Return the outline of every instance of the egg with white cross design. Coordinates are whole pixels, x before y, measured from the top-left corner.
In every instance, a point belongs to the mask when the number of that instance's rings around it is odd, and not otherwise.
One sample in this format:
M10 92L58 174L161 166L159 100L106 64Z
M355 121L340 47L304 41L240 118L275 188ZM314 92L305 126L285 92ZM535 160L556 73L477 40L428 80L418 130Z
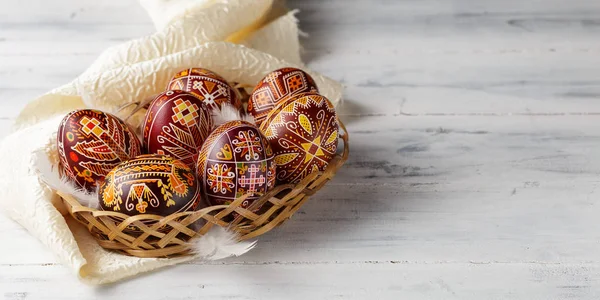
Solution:
M238 96L232 86L221 76L207 69L201 68L189 68L179 72L172 78L167 87L167 90L182 90L192 94L204 102L211 110L220 109L223 103L230 103L239 110L242 104Z
M246 194L251 195L242 203L242 207L248 207L255 200L273 188L275 183L275 164L273 160L273 152L265 137L255 125L245 121L236 120L227 122L216 128L207 138L198 156L197 173L204 197L210 205L227 205Z

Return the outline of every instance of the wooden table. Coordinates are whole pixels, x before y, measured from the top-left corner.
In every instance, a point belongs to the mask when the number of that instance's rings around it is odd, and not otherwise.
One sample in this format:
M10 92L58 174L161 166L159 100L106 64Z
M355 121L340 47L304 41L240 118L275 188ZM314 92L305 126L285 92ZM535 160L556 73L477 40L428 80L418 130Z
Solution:
M595 0L547 0L543 1L499 0L476 1L466 0L378 1L357 0L297 0L290 5L302 9L300 26L311 36L304 41L308 66L346 84L346 98L339 111L349 130L352 144L350 159L332 183L310 200L290 222L261 238L257 248L243 257L207 264L189 263L107 287L92 287L82 284L20 226L0 216L0 296L6 299L478 299L598 299L600 295L600 113L600 2ZM0 11L0 131L5 135L13 118L26 101L77 76L104 48L154 31L148 17L136 1L52 0L3 1Z

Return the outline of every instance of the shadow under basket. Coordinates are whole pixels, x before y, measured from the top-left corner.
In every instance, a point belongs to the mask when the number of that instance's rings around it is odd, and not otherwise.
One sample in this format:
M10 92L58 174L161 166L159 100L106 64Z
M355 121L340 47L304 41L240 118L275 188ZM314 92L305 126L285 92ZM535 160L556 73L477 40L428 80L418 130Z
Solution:
M349 152L348 135L343 123L339 122L340 138L343 142L343 148L339 149L336 155L323 172L312 173L297 184L278 185L272 190L253 202L248 208L241 208L242 203L250 195L246 195L227 205L210 206L197 211L190 211L164 216L145 214L130 216L119 212L99 210L83 206L73 197L59 192L71 216L85 226L103 248L117 251L127 255L145 258L154 257L169 257L191 255L192 240L205 234L213 225L221 226L238 233L241 241L255 238L280 225L291 217L306 201L329 181L347 160Z

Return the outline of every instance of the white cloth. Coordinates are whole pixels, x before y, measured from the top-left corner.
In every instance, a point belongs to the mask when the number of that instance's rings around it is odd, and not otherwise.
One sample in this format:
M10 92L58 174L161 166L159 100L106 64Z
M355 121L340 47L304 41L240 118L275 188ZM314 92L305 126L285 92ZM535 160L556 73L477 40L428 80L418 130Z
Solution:
M303 67L300 60L297 21L292 12L285 14L274 14L274 0L140 0L155 24L157 32L150 36L134 40L108 49L78 78L30 102L17 117L15 131L0 143L0 164L5 172L0 172L0 207L44 244L84 282L92 284L110 283L144 272L194 259L190 257L171 259L144 259L126 256L104 250L98 245L85 228L67 217L62 203L56 194L40 182L32 162L33 154L42 149L52 160L56 161L55 135L60 119L69 111L78 108L91 107L113 112L126 103L138 101L163 90L171 76L180 69L191 67L205 67L218 73L230 81L252 86L271 70L286 66ZM335 103L340 102L342 91L340 83L310 71L322 93Z

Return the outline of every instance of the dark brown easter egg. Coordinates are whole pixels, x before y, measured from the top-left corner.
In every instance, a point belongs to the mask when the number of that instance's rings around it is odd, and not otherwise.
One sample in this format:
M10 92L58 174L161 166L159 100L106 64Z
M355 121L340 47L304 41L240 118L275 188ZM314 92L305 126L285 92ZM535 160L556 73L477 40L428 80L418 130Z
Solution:
M271 110L276 106L278 102L287 97L294 94L306 92L319 92L316 84L310 75L302 70L295 68L283 68L274 71L265 76L257 85L250 96L247 109L250 114L254 117L257 125L261 124Z
M221 105L226 102L231 104L238 109L240 109L242 104L235 91L223 77L209 70L201 68L191 68L180 71L172 78L167 87L167 90L183 90L191 93L201 100L211 109L220 109Z
M100 188L98 195L100 206L103 210L117 211L128 215L151 214L165 216L175 213L191 210L195 210L200 202L200 189L193 170L182 162L169 156L152 154L138 156L137 158L121 163L108 173Z
M218 127L210 134L201 150L198 160L197 171L198 178L205 198L210 205L229 204L236 199L248 193L255 193L242 203L242 207L247 207L255 200L274 187L275 179L275 166L272 151L264 136L256 126L249 122L239 121L230 121Z
M297 183L314 171L323 171L336 154L338 140L338 122L334 107L330 101L323 96L315 93L301 93L285 99L270 112L262 124L260 128L269 142L274 152L274 160L277 166L276 177L278 183Z
M65 174L80 186L93 191L101 180L118 164L141 154L141 144L134 131L118 118L110 114L90 109L84 109L71 112L60 123L57 135L57 146L61 164Z
M209 108L200 100L188 92L180 91L168 91L159 94L151 104L146 114L143 133L144 146L148 154L169 155L179 160L194 169L196 165L198 155L203 143L208 136L213 126L213 123Z

